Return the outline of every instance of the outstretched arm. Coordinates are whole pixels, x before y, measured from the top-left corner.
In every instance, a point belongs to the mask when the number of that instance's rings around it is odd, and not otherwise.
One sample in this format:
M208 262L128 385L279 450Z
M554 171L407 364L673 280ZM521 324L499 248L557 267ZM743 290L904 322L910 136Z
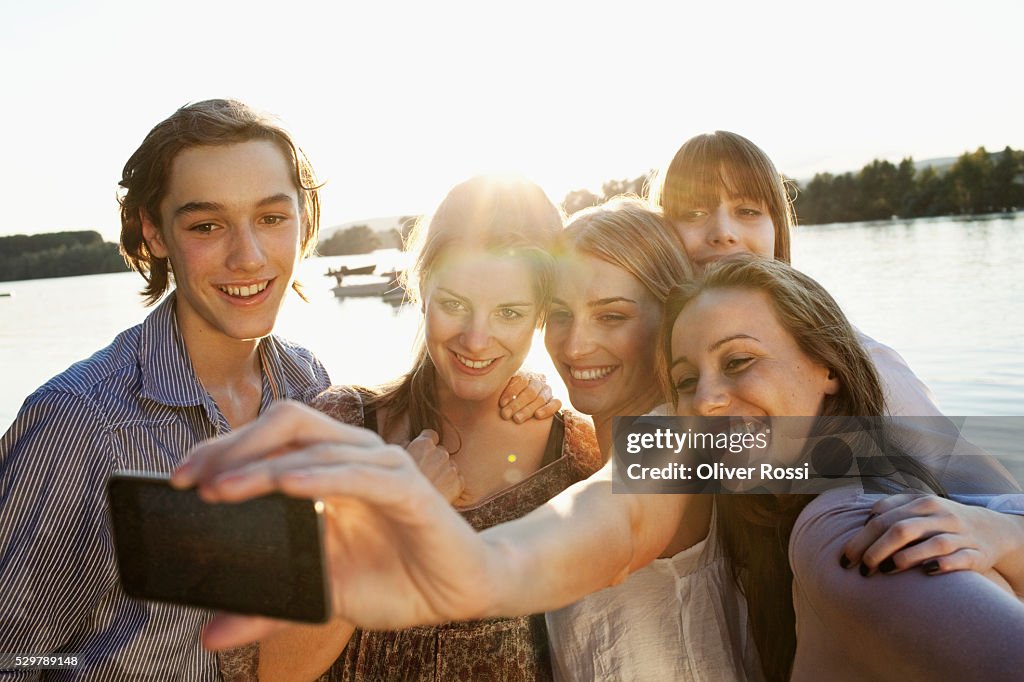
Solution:
M619 580L656 557L672 536L686 507L686 496L611 494L610 467L572 487L526 517L477 534L420 473L405 450L384 444L375 433L342 424L295 403L279 403L250 425L198 447L172 481L182 487L198 484L202 495L210 501L241 501L276 489L297 497L324 498L328 510L327 545L336 614L363 628L389 629L494 615L519 615L557 608ZM213 648L233 646L267 635L275 627L267 620L225 617L208 627L204 643Z

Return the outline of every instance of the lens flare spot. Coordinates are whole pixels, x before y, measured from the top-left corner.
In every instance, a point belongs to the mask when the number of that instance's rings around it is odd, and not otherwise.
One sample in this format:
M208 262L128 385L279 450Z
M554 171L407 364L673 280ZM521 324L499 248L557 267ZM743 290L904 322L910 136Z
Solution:
M509 469L504 472L503 478L506 483L510 485L514 485L522 481L524 477L523 473L517 469Z

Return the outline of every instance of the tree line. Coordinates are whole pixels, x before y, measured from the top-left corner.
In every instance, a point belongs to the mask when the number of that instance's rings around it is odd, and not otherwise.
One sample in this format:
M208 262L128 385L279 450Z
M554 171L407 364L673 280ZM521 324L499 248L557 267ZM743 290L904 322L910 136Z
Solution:
M929 166L917 171L912 158L905 158L897 165L887 161L875 160L856 173L849 172L839 175L827 173L816 174L798 193L794 204L801 223L811 224L888 219L892 217L906 218L979 214L1024 209L1024 151L1016 151L1007 146L1002 152L989 153L982 147L973 152L965 152L947 170Z
M67 231L34 235L14 235L0 238L0 281L10 281L127 271L127 265L119 253L118 245L104 241L97 231Z
M789 180L798 220L801 224L818 224L888 219L978 214L1024 209L1024 151L1014 150L1007 146L1002 152L989 153L982 147L973 152L966 152L947 168L928 166L918 169L911 157L905 158L898 164L876 159L858 171L840 174L818 173L803 187L795 181ZM600 203L618 194L629 193L645 196L652 173L634 179L609 181L603 185L601 196L584 189L569 192L562 205L568 214Z

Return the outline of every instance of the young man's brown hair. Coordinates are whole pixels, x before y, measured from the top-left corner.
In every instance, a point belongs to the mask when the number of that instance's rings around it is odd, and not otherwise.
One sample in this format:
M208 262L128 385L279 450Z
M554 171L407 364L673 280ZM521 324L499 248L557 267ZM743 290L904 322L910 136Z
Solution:
M213 99L186 105L154 127L125 165L119 186L123 189L119 198L121 209L121 253L130 266L141 274L148 284L142 291L148 305L155 304L169 287L168 260L156 257L150 252L143 237L142 212L161 230L159 205L166 193L168 179L174 159L183 150L196 146L233 144L255 140L268 140L276 144L294 168L293 178L303 214L302 257L310 255L315 248L319 229L320 205L318 193L320 186L307 156L295 143L291 136L276 120L235 100Z

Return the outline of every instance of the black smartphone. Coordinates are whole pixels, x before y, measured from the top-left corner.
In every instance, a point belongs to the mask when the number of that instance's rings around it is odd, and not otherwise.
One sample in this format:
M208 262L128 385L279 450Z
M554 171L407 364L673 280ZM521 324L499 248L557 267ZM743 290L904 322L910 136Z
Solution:
M166 476L135 472L115 472L108 481L107 488L119 572L124 591L132 597L307 622L325 622L330 615L322 539L323 503L273 494L244 502L211 504L200 499L195 489L178 490L171 487Z

